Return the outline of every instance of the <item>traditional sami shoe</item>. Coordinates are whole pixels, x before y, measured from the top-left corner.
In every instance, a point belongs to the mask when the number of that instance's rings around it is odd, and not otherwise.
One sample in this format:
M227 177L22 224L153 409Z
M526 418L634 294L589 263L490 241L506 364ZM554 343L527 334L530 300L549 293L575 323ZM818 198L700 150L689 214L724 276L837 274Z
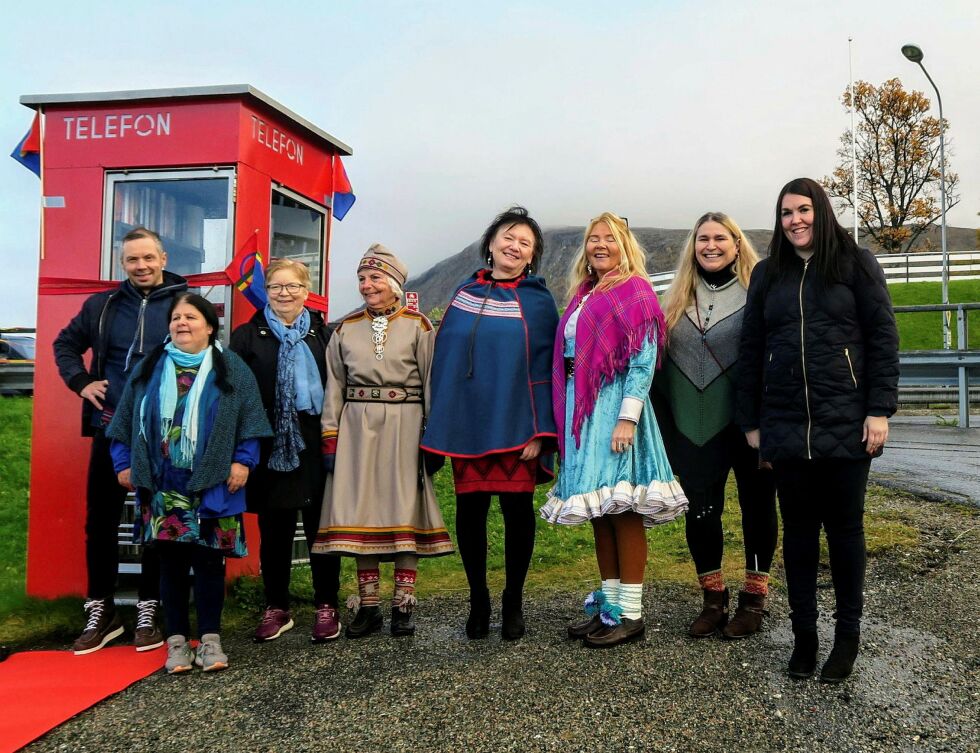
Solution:
M391 635L394 637L401 637L415 635L416 627L413 617L413 611L403 611L400 607L392 608L390 628Z
M589 648L608 648L629 642L643 639L645 632L645 626L642 618L636 619L622 618L619 624L612 627L606 627L585 637L583 645Z
M568 637L573 640L581 640L604 627L599 613L590 617L586 620L571 624L567 628Z
M353 621L347 626L345 634L347 638L360 638L381 630L383 626L383 617L379 606L371 606L367 607L361 606L357 611Z

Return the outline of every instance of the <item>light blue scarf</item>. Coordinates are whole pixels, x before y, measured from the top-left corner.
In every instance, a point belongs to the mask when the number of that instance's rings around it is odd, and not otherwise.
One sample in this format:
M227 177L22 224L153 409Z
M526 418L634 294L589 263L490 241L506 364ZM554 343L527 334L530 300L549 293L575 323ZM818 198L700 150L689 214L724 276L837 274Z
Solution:
M319 369L311 351L304 340L310 329L310 313L305 307L292 326L285 326L273 311L270 305L266 305L264 312L271 331L280 343L277 366L274 423L275 436L269 466L272 470L284 472L293 470L299 466L299 452L306 448L299 429L298 410L317 416L322 412L324 392Z
M200 422L201 397L212 369L212 357L214 348L222 350L219 342L195 354L187 353L176 347L172 341L164 345L164 351L159 393L160 441L166 441L171 430L178 399L176 367L199 369L186 397L182 419L180 439L176 446L170 446L170 461L176 468L192 468L197 446ZM147 438L146 424L147 400L153 398L148 390L140 406L140 423L142 437Z

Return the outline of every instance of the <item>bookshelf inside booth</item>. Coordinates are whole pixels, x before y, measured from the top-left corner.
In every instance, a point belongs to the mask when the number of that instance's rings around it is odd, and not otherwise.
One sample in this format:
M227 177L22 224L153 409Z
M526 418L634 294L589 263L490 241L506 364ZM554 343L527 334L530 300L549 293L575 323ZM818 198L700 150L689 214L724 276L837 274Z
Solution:
M311 276L312 292L324 295L323 261L326 239L326 207L285 188L279 186L273 188L271 199L271 259L289 259L306 264Z
M167 257L167 270L182 276L223 270L232 258L233 236L233 188L235 172L231 167L205 170L135 171L106 174L105 214L103 248L103 278L116 280L124 278L121 262L122 238L134 228L141 226L160 234ZM230 301L229 288L215 287L200 292L217 306L223 320L224 310Z

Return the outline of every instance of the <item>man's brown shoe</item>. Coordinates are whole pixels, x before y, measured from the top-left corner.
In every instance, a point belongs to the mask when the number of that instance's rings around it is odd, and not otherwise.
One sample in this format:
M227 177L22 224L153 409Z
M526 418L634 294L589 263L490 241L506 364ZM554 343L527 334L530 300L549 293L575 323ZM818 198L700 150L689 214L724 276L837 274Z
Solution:
M154 600L137 601L137 620L134 635L134 645L137 652L142 652L152 650L164 645L164 636L156 621L156 614L159 607L159 602Z
M110 601L101 599L85 601L84 608L88 615L86 627L73 644L73 651L75 655L83 655L97 651L124 632L124 628L114 606Z

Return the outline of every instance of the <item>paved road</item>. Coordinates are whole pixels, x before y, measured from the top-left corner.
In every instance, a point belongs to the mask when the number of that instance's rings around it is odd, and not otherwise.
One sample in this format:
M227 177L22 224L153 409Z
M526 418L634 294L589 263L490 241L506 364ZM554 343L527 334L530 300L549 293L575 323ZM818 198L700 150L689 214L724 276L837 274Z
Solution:
M890 422L890 436L884 454L872 463L872 480L884 486L904 490L934 501L968 503L980 506L980 428L965 429L941 424L935 416L896 416ZM980 426L980 416L971 415L971 424Z

